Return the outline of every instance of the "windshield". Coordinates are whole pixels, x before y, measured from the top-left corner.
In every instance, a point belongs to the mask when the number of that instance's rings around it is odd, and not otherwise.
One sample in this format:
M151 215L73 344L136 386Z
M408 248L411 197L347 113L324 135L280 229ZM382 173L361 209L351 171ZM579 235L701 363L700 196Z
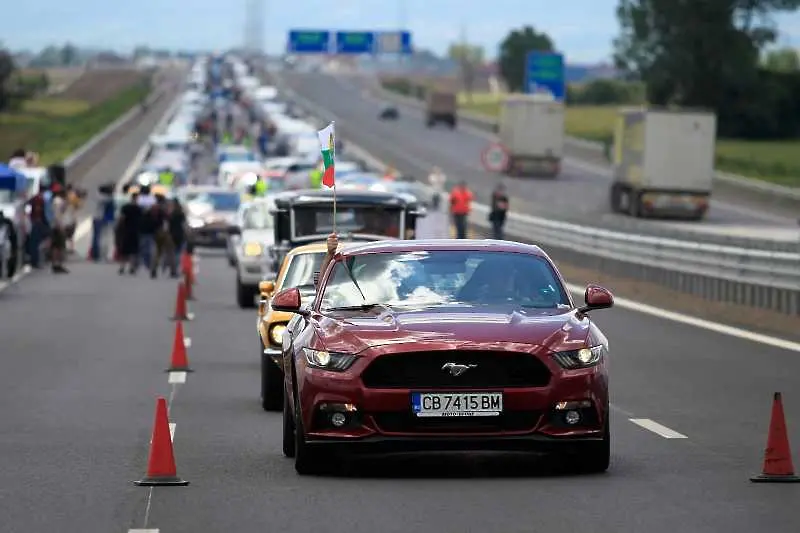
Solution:
M0 189L0 204L5 204L12 203L13 201L12 191L3 189Z
M239 209L241 202L240 194L233 192L203 192L199 193L190 193L186 195L186 203L200 203L212 206L214 211L226 211L224 212L236 211Z
M352 207L337 205L335 230L339 233L357 233L379 235L395 238L399 238L403 211L398 208L386 208L373 206L365 207ZM295 208L294 213L295 226L294 233L295 238L331 233L334 229L332 208L327 206L307 208Z
M250 229L261 230L273 228L273 217L269 212L269 208L267 204L263 203L258 203L246 208L243 215L243 229Z
M478 305L509 305L534 308L557 308L570 306L568 298L553 268L544 258L525 254L483 251L436 251L430 252L385 253L357 256L347 259L353 276L352 280L342 262L336 264L334 271L324 290L322 309L356 306L367 304L382 304L390 306L402 306L459 304Z
M325 256L325 252L315 252L295 255L288 266L281 288L306 287L314 287L314 274L319 271Z

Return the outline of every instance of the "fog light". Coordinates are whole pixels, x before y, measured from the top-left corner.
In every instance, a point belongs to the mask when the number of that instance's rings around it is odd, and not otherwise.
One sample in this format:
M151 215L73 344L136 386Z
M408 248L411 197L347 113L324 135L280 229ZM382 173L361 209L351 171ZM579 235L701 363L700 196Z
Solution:
M581 417L579 411L570 410L565 413L564 418L566 423L570 425L575 425L580 421Z
M340 427L344 426L347 420L345 414L338 412L332 414L330 418L331 424L336 427Z
M564 401L556 403L555 408L558 411L572 410L591 407L592 405L591 401L587 400L583 400L579 401Z

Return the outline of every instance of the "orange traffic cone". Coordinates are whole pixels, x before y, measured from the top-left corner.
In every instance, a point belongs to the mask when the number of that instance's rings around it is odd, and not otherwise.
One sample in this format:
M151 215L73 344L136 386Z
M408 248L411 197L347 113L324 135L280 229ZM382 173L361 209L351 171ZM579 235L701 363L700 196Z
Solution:
M786 425L781 393L775 392L774 397L767 443L762 473L749 479L753 482L774 482L793 483L800 482L800 477L795 475Z
M192 319L191 315L187 312L186 291L185 285L183 282L179 282L177 291L175 309L175 313L171 320L176 321L187 321Z
M133 483L140 486L184 486L190 483L177 476L176 467L168 418L166 400L160 396L157 401L154 426L152 436L147 471L144 477Z
M171 357L171 362L170 367L165 371L170 372L191 372L193 371L189 366L186 344L182 322L177 320L176 324L175 333Z

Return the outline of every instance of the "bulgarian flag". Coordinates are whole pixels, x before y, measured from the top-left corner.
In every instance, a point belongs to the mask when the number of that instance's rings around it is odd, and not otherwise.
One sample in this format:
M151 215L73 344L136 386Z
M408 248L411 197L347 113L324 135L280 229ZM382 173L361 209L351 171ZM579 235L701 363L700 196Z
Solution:
M332 121L327 127L317 132L321 150L324 174L321 183L327 187L333 187L335 184L334 159L335 153L335 135L334 124Z

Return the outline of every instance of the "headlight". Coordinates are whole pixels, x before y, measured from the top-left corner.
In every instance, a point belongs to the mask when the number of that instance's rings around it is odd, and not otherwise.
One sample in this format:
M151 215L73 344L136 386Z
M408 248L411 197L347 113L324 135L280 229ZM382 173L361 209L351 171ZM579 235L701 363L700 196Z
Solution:
M248 242L243 246L244 255L250 257L254 257L262 255L263 249L261 244L253 242Z
M554 353L553 358L559 365L566 369L576 369L592 367L598 364L605 354L605 347L602 345L593 347Z
M286 329L286 325L282 324L275 324L270 328L269 332L270 340L276 345L282 345L282 337Z
M350 367L356 359L355 355L337 353L333 353L325 351L314 350L307 348L303 348L306 359L309 365L315 368L336 371L343 371Z
M203 226L204 226L204 222L202 219L196 218L189 218L188 223L191 228L199 228Z

